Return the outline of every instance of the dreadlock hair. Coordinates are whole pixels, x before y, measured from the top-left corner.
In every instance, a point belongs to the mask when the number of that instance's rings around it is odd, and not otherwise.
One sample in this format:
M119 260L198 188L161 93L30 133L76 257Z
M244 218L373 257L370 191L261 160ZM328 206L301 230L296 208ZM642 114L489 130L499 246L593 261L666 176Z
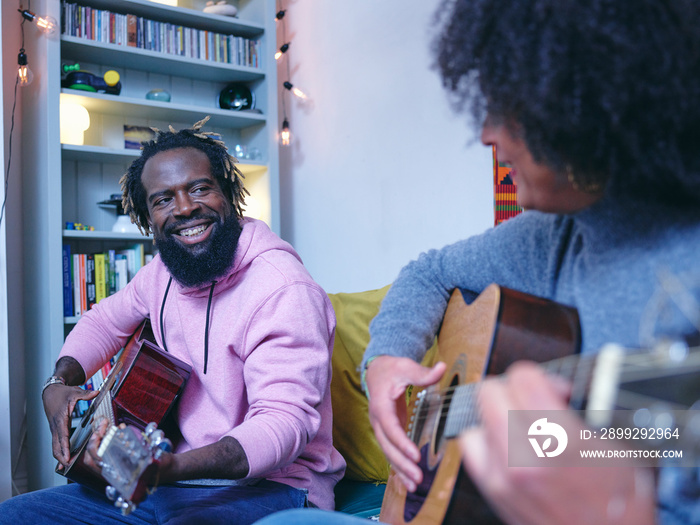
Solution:
M243 174L235 165L237 159L230 155L227 148L223 142L213 137L211 132L202 132L201 128L211 117L207 116L188 129L177 131L170 125L168 131L162 131L156 128L152 128L156 135L154 139L142 143L143 148L141 156L133 162L120 180L122 192L122 203L125 213L129 213L132 223L136 224L142 234L147 235L151 233L148 221L148 213L145 190L141 181L141 176L146 162L158 153L176 148L195 148L205 153L209 159L212 175L219 184L226 198L232 203L234 211L238 219L242 218L245 195L249 194L242 184Z
M697 142L700 130L700 1L690 0L444 0L435 15L439 31L434 42L435 64L457 110L466 110L478 126L486 116L523 139L535 161L545 164L559 173L573 172L605 187L607 193L618 198L624 194L676 203L700 202L700 155Z

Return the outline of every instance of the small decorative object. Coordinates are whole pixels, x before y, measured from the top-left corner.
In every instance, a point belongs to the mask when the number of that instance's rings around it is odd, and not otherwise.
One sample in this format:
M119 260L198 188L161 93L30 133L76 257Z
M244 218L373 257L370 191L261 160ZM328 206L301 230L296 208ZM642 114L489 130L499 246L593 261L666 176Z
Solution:
M65 75L61 82L61 87L72 89L91 92L97 92L116 95L120 95L121 87L120 76L118 72L114 70L108 70L101 76L80 69L79 63L69 65L63 65L62 70Z
M233 83L226 86L219 94L219 106L223 109L229 109L239 111L253 109L255 106L255 100L254 95L248 87L242 83Z
M127 149L141 149L141 142L147 142L155 138L155 132L150 127L140 126L124 125L124 140L125 138L124 147Z
M521 213L523 209L517 203L517 187L515 182L510 175L511 168L505 164L499 163L495 146L493 146L494 191L495 226Z
M156 88L158 89L153 89L146 94L146 99L151 100L165 102L170 102L171 98L170 93L162 89Z
M203 9L203 12L211 14L215 14L219 15L235 17L237 14L237 9L235 6L227 4L224 0L216 2L207 0L206 5Z
M94 226L83 225L82 223L70 222L66 222L66 230L87 231L95 231L95 230Z
M132 223L130 218L124 211L122 204L122 195L118 193L114 194L111 194L109 199L98 202L98 205L103 206L115 206L117 213L117 219L112 228L111 232L134 233L140 233L137 226L133 223Z

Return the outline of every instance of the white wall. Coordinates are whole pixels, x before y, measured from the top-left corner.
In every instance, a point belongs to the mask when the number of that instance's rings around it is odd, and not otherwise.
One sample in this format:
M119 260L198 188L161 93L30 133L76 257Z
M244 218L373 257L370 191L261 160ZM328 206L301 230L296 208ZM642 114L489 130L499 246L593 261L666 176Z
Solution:
M436 71L431 68L432 15L437 3L414 0L355 0L347 2L324 0L284 0L287 41L291 42L288 54L290 77L285 63L278 64L279 83L287 79L310 95L313 105L304 107L287 95L287 113L294 138L293 146L280 150L281 178L282 236L296 247L314 278L329 292L352 292L375 288L391 283L402 266L422 252L480 232L493 225L493 182L491 150L482 145L464 115L454 114ZM278 42L282 43L281 29L278 23Z
M0 501L10 497L14 492L26 490L27 478L24 443L25 431L25 364L23 326L24 319L23 280L22 188L23 98L27 95L21 88L17 90L16 105L14 89L17 72L17 57L21 45L20 30L21 16L17 11L18 4L14 2L3 2L0 17L2 56L0 80L2 87L0 110L4 127L0 130L3 179L7 173L8 162L10 166L7 188L0 187L0 203L6 190L7 194L6 206L0 229ZM39 33L28 22L25 26L25 45L28 49ZM29 53L30 66L36 67L36 57ZM41 77L41 71L34 68L35 79ZM13 129L12 116L14 107L15 111ZM33 2L32 9L38 6L38 2Z

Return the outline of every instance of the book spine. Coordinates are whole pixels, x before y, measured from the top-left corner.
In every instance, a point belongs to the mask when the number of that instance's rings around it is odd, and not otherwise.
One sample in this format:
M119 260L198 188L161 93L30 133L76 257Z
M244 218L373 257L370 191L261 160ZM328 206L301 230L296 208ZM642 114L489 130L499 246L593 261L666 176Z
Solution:
M69 317L74 315L72 278L72 261L70 245L64 245L63 246L62 258L63 268L63 303L64 317Z
M105 253L98 253L94 255L95 269L96 302L96 304L98 303L107 296L107 279L106 274Z
M89 311L96 303L95 267L94 254L86 254L86 273L85 282L86 286L87 308Z
M82 315L80 297L81 299L80 288L80 258L79 254L72 254L72 272L73 278L72 282L73 290L73 316L78 316Z

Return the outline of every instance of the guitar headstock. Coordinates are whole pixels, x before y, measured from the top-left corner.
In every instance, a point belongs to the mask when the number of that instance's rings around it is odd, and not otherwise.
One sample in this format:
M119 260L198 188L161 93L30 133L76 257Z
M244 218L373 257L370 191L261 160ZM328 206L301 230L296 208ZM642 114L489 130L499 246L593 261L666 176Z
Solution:
M107 496L126 515L135 510L137 505L141 503L152 490L148 488L148 483L157 471L159 459L164 452L169 452L172 448L171 443L157 427L155 423L151 423L142 431L133 426L122 425L118 426L113 426L108 430L99 447L97 453L100 459L103 478L109 483L106 492Z
M616 345L608 345L602 348L591 367L588 381L573 379L572 405L576 406L576 398L580 395L585 399L585 420L594 428L605 429L621 439L629 439L632 435L638 444L662 449L679 446L691 454L693 462L700 450L700 347L692 347L681 341L662 343L650 350L628 350Z

